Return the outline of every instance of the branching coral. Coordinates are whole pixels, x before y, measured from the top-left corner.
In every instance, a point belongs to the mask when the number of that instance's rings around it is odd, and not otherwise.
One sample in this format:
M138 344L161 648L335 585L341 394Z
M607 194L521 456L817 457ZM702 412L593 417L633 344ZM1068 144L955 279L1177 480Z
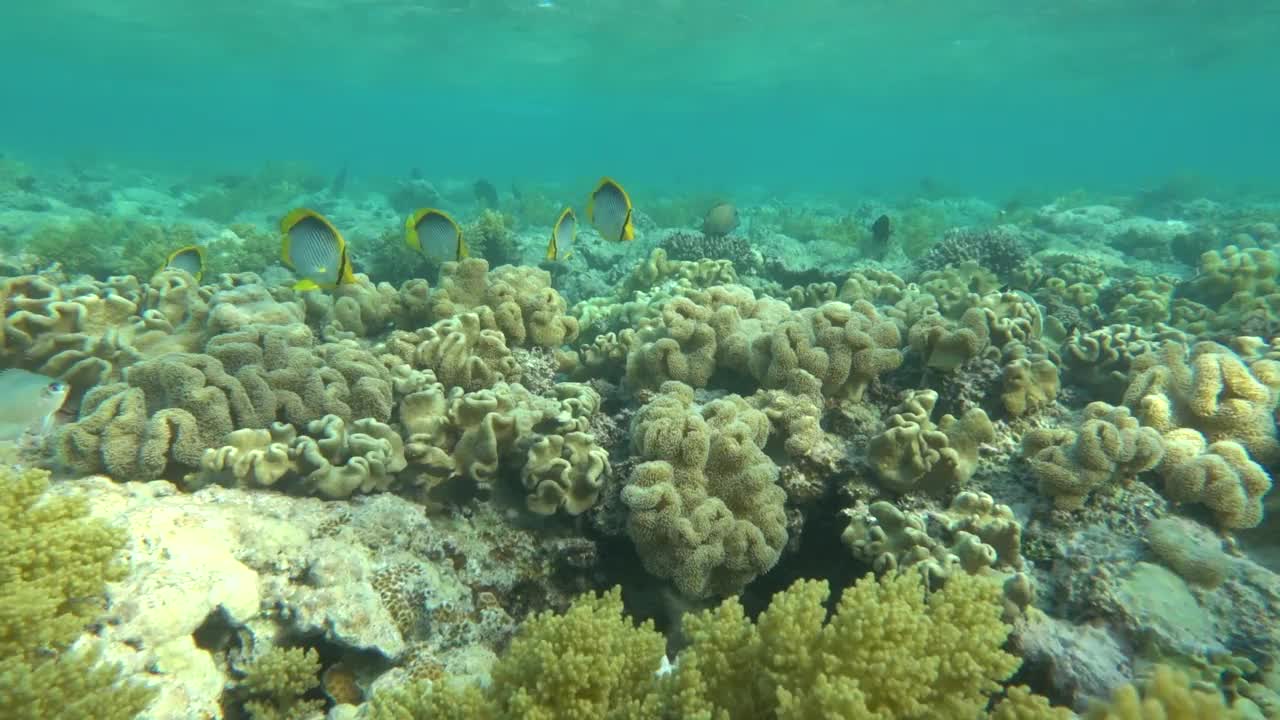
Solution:
M487 689L420 683L374 695L369 720L405 720L518 717L540 720L722 718L864 718L868 720L914 720L980 717L990 697L1019 665L1018 659L1000 649L1010 630L1001 621L1000 589L979 579L957 576L937 592L927 593L916 573L893 574L879 581L869 575L844 591L831 617L824 606L829 592L825 582L801 581L775 596L753 624L735 597L716 608L686 616L682 626L689 643L669 672L662 672L664 639L647 623L637 627L624 617L619 593L579 599L563 617L539 615L526 624L493 671L493 682Z
M317 712L321 706L320 700L302 700L303 696L319 685L320 661L315 649L273 647L251 660L245 668L245 677L235 690L245 696L244 708L252 720L289 720Z
M921 270L937 269L968 260L973 260L999 275L1006 275L1016 270L1027 260L1028 251L1019 234L1018 228L1007 225L989 229L964 228L948 231L942 240L930 248L916 263Z
M4 697L4 717L20 720L77 720L90 717L106 720L130 720L146 709L152 693L140 686L124 682L118 668L100 663L98 650L91 646L71 647L73 642L102 611L106 583L122 578L125 567L117 559L126 542L123 534L90 517L87 501L75 495L47 496L48 473L32 470L22 472L0 467L0 697Z

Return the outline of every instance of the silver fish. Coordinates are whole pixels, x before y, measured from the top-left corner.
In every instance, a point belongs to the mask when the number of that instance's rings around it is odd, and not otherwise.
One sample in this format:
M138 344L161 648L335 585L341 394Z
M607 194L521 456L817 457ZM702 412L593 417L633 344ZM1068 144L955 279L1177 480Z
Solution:
M17 441L29 432L42 436L52 430L54 417L67 398L69 387L66 383L35 373L19 369L11 369L0 372L0 441Z

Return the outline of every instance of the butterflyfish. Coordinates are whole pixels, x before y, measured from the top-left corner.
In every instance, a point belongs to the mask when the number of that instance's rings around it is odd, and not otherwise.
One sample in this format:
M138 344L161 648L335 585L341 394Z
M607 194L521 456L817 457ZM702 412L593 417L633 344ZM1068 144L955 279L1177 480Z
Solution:
M162 270L180 270L190 273L198 283L201 280L205 265L205 257L203 247L191 245L177 249L168 255Z
M629 241L634 239L635 233L632 218L633 207L630 199L623 187L609 177L603 177L590 197L587 207L587 214L591 223L605 239L615 241Z
M41 436L52 430L54 417L65 401L70 388L66 383L35 373L20 369L0 370L0 441L17 441L29 432Z
M575 215L571 207L566 207L559 216L552 230L546 253L546 260L558 260L567 259L573 245L576 235L576 227L577 223Z
M321 289L331 289L341 285L355 282L345 240L335 226L324 216L310 209L298 208L290 212L281 220L280 227L282 238L282 262L302 278L292 286L297 290L306 291Z
M461 228L448 214L440 210L431 208L422 208L410 215L406 222L406 242L408 246L428 257L439 261L454 260L461 260L469 256Z

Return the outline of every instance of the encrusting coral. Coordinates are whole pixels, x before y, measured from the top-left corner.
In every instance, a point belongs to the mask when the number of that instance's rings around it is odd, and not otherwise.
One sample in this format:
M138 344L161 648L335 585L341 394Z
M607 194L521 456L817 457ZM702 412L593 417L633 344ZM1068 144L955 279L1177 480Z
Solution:
M972 475L977 466L980 444L994 440L995 431L985 412L978 408L969 409L960 419L946 414L935 424L930 417L938 398L935 390L911 391L892 411L885 431L871 439L867 451L868 461L878 482L886 489L899 493L919 488L927 492L935 492L963 483Z
M640 459L621 494L628 511L627 529L647 570L658 577L670 579L679 591L691 597L732 594L776 564L787 539L784 490L777 484L778 468L763 452L770 429L769 418L735 395L698 405L691 387L670 381L633 417L631 434L634 453Z
M762 388L783 388L791 384L794 372L804 371L818 380L825 398L858 403L870 383L877 377L901 365L900 336L895 323L881 316L869 302L833 302L795 312L784 302L766 298L757 299L750 290L737 286L716 286L666 300L660 307L660 325L644 330L627 355L626 378L632 386L652 389L671 379L696 387L705 387L717 371L742 377Z
M527 509L539 514L551 514L562 508L571 514L578 514L593 506L610 471L607 452L599 447L591 427L599 410L600 396L584 384L564 383L554 385L551 398L535 395L519 384L496 383L491 389L469 392L435 383L402 399L399 415L405 438L405 454L409 464L406 483L427 490L462 479L480 491L496 490L501 477L516 477L525 490Z
M577 338L579 326L577 319L567 314L566 302L552 287L549 273L544 270L504 265L491 271L487 261L476 257L446 264L442 266L440 286L430 295L430 311L433 317L443 319L483 307L492 312L481 314L484 329L500 330L511 346L556 348Z
M1144 427L1122 407L1114 407L1101 402L1092 402L1083 411L1083 422L1079 429L1034 429L1023 437L1023 450L1043 492L1053 497L1055 505L1061 509L1080 509L1091 492L1107 484L1129 482L1138 474L1156 468L1164 454L1164 444L1160 434L1150 427Z
M1189 348L1179 343L1165 342L1158 351L1140 356L1133 364L1133 377L1123 401L1144 424L1164 434L1178 427L1189 427L1202 433L1209 442L1232 441L1243 445L1253 459L1264 463L1280 458L1280 444L1277 440L1274 412L1280 400L1280 362L1261 358L1248 365L1229 349L1216 343L1200 342Z

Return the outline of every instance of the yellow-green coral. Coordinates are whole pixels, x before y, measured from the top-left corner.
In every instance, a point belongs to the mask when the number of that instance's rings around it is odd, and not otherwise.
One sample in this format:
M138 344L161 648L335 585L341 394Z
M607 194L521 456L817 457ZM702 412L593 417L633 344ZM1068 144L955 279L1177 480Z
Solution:
M830 618L825 607L829 592L826 582L800 581L776 596L753 624L736 598L684 618L682 630L689 643L668 672L661 672L665 640L646 623L637 627L623 615L619 592L579 599L563 617L539 615L525 625L493 670L493 683L486 689L420 682L375 694L369 707L369 720L426 720L430 718L488 718L643 720L718 720L852 718L867 720L921 720L981 717L990 697L1019 665L1019 659L1001 649L1011 629L1001 621L1000 588L976 578L958 575L937 592L927 593L918 574L905 572L877 580L869 575L844 591Z
M245 676L237 689L246 697L244 707L251 720L301 720L312 715L321 708L321 700L303 700L302 696L319 685L320 662L316 650L308 648L285 648L274 646L251 660L245 667Z
M622 614L621 593L616 589L606 595L581 597L563 616L546 613L534 617L524 626L494 669L490 691L501 716L526 718L530 720L591 720L611 716L638 715L647 688L651 687L665 650L665 640L648 621L634 628Z
M101 663L97 647L69 650L72 643L102 611L106 583L122 579L125 569L117 557L126 542L123 533L88 517L88 502L78 495L47 496L48 474L37 470L18 471L6 466L0 469L0 697L4 698L4 716L16 720L79 720L90 717L106 720L132 720L151 701L151 691L122 680L119 669Z
M1034 694L1025 686L1008 687L1006 697L999 702L990 715L990 720L1074 720L1076 716L1068 708L1052 707L1047 698Z

